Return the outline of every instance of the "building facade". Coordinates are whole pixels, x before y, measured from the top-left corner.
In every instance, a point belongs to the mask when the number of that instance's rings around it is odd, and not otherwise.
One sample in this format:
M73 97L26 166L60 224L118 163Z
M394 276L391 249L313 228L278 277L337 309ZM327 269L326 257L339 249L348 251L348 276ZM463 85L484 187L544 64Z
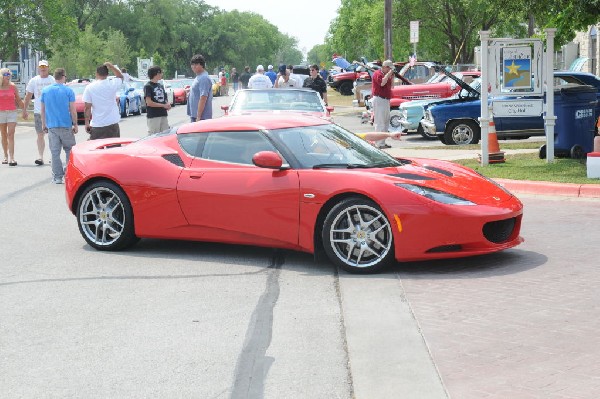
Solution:
M600 31L600 23L589 26L587 31L577 33L573 42L578 44L579 49L578 54L579 56L578 61L580 64L580 70L586 72L590 72L600 77L600 65L599 61L600 47L600 42L598 39L598 31Z

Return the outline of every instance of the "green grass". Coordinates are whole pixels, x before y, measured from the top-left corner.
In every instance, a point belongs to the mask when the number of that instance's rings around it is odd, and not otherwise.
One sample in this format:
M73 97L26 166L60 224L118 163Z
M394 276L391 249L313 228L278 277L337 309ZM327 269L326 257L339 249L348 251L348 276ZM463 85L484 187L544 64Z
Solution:
M547 181L561 183L594 184L600 184L600 179L588 179L587 174L586 159L554 158L554 163L548 163L546 159L540 159L537 153L530 153L526 154L505 155L506 163L491 164L485 167L481 166L477 159L459 160L455 162L469 167L490 178L502 178L516 180ZM502 148L508 148L508 145L501 145ZM527 148L520 145L518 148Z
M539 149L546 142L541 140L539 141L527 141L506 143L500 139L499 144L501 150L516 149ZM438 146L418 147L414 147L420 149L436 149L459 150L481 150L481 144L474 144L472 145L442 145Z

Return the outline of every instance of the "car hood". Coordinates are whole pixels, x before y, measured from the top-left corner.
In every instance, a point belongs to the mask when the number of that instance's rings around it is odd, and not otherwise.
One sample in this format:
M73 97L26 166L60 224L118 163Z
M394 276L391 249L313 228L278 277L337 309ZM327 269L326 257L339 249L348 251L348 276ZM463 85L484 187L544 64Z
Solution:
M421 158L405 158L400 160L407 162L405 165L392 168L373 169L372 172L380 174L379 179L397 184L407 184L430 188L454 195L479 205L494 205L511 200L514 196L498 184L484 177L471 169L452 162Z
M451 72L446 69L446 68L441 67L435 69L438 70L444 73L447 77L455 82L463 89L472 94L479 95L480 95L480 92L475 89L461 79L459 78Z

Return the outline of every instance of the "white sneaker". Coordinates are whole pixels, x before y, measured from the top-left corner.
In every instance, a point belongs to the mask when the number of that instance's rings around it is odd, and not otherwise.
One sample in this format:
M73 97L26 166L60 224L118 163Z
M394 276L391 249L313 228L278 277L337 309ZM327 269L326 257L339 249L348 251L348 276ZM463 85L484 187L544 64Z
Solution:
M57 184L62 184L64 183L62 178L53 178L52 183Z

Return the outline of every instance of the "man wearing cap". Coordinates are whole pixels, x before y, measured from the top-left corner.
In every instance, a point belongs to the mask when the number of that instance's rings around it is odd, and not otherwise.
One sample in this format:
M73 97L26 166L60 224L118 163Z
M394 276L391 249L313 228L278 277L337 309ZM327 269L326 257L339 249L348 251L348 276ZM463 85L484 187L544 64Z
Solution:
M32 97L34 97L34 119L35 129L37 133L37 143L39 158L34 161L36 165L40 166L44 164L45 138L42 126L41 111L41 98L43 89L55 83L55 78L49 75L49 64L47 60L39 60L38 67L39 74L32 78L28 83L26 87L26 95L24 100L23 119L28 119L28 114L27 110Z
M390 112L390 101L394 72L392 60L385 60L382 65L382 68L378 70L373 74L372 81L372 103L374 114L374 129L378 132L388 132L389 128ZM375 143L378 148L391 148L391 146L387 145L384 140L380 140Z
M273 84L270 79L270 78L266 76L263 65L258 65L256 69L256 74L252 75L248 83L248 89L261 89L272 88Z
M274 71L273 69L273 65L268 65L268 70L265 74L271 81L273 86L275 83L275 82L277 75Z

